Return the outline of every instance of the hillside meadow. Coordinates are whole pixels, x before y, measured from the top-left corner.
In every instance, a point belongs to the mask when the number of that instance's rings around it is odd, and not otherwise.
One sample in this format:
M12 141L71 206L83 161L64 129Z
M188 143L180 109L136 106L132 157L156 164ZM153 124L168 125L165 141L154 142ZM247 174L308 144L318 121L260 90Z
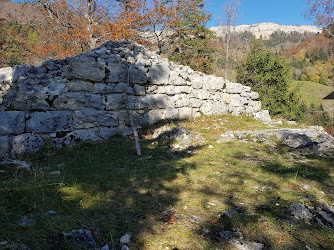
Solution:
M195 120L167 124L172 128L178 126L186 128L194 135L200 134L203 138L192 145L183 148L175 141L153 139L152 131L144 131L141 135L142 156L136 156L132 138L113 137L104 142L84 143L55 150L49 147L41 154L23 157L22 160L31 161L34 171L28 172L23 169L10 168L4 165L0 166L0 213L0 245L5 246L18 246L22 249L81 249L68 235L71 230L84 229L89 230L96 243L95 249L99 249L106 244L112 249L121 249L120 238L126 233L131 233L130 249L234 249L219 233L225 230L241 232L245 241L263 243L265 249L303 249L307 246L313 249L334 249L333 230L328 228L300 221L295 223L286 220L289 206L294 203L306 198L312 204L332 204L334 199L334 158L315 156L309 149L293 149L278 145L274 147L259 142L235 141L224 143L216 143L221 134L229 130L253 130L278 127L271 125L265 125L249 117L243 116L235 117L227 115L221 116L202 117ZM236 215L231 217L221 216L222 211L238 210ZM32 224L23 226L18 223L25 216L32 219Z
M301 98L308 106L312 104L313 103L317 108L323 102L322 99L323 98L334 90L333 87L327 86L319 83L308 81L300 81L292 80L289 84L289 89L291 90L297 87L299 88L299 93L300 91Z

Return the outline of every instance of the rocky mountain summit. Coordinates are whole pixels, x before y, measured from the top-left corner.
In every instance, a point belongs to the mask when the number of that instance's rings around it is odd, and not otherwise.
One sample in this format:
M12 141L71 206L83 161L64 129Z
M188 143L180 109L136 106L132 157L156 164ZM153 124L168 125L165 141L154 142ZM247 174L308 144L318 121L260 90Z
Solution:
M262 23L250 25L242 25L236 26L234 27L234 31L238 33L247 32L251 32L258 39L261 35L263 39L269 39L270 36L275 32L280 32L291 33L295 32L300 33L314 33L314 34L323 32L322 31L322 29L315 26L303 25L294 26L292 25L281 25L274 23L268 22L264 22L266 23ZM210 30L214 32L218 37L223 37L226 33L226 26L219 26L215 27L211 27Z

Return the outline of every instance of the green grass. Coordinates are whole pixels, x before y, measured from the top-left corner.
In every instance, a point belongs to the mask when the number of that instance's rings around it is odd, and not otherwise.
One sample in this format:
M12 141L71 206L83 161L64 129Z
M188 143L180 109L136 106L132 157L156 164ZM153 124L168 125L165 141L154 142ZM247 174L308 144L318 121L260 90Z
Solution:
M194 145L182 151L174 151L167 142L153 143L149 135L144 135L141 141L143 156L136 156L132 140L116 137L102 143L85 143L57 150L50 150L41 154L22 158L33 163L34 173L2 167L5 172L0 174L0 240L15 243L23 243L31 249L76 249L76 245L70 240L63 236L63 232L74 229L85 228L90 230L100 249L106 243L113 249L120 249L119 238L129 231L132 235L130 249L230 249L229 245L217 238L219 231L226 229L233 229L242 232L246 240L265 243L266 249L304 249L306 244L313 249L334 249L333 231L304 223L292 225L281 222L290 204L310 195L317 201L322 198L329 205L334 199L334 179L333 158L317 158L309 156L307 150L293 150L283 147L272 148L259 143L229 142L221 145L215 142L221 133L227 130L260 129L267 127L250 117L212 116L171 125L180 125L188 128L194 133L200 132L206 140L199 145ZM242 215L232 219L218 219L217 215L224 210L241 206ZM36 223L31 227L23 228L18 225L19 218L26 215L36 217ZM202 220L198 225L189 219L190 214L197 216ZM62 176L50 176L50 171L61 170ZM306 183L312 186L306 192L298 187ZM54 210L58 213L52 216L44 214L49 210ZM263 186L272 187L262 192ZM204 233L204 229L208 229L210 233Z
M333 91L332 87L321 84L315 82L307 81L299 81L293 80L295 81L291 81L289 90L290 89L291 90L300 85L300 93L302 98L308 106L312 103L317 107L322 103L322 98L324 97Z

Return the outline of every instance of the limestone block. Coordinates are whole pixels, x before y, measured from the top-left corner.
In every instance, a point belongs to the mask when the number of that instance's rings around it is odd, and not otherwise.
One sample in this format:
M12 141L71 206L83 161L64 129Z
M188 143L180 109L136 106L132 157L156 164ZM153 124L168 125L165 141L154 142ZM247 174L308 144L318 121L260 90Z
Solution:
M54 78L52 79L48 79L43 87L40 91L41 93L45 94L50 97L48 98L51 100L53 100L55 96L59 96L63 94L65 90L65 86L66 81L64 79L58 78Z
M103 105L102 107L102 99L101 95L95 94L87 94L86 103L85 101L84 107L89 108L102 109L103 111L104 107Z
M191 85L193 89L201 89L203 87L203 83L204 79L203 77L197 74L192 74L194 75L190 75L190 79Z
M241 94L243 90L243 85L239 83L226 82L226 92L230 94Z
M175 86L171 85L167 85L169 86L165 86L165 90L167 95L174 95L175 93Z
M87 109L88 110L80 110L74 111L73 118L74 128L77 129L89 128L102 126L105 127L117 127L118 125L118 118L116 114L114 112L110 111L91 110Z
M231 114L234 116L238 116L244 113L245 113L245 108L243 107L233 107L232 111L231 109Z
M247 106L246 105L245 112L247 115L251 115L254 114L254 108L251 106Z
M222 90L225 86L225 79L221 77L215 77L214 83L211 87L212 90Z
M109 63L106 69L107 69L107 76L105 81L108 83L114 83L123 82L127 82L128 72L127 66L125 64L121 63Z
M126 83L117 83L114 88L113 91L113 93L123 93L127 91L128 91L129 87L130 88L128 84Z
M171 71L170 83L173 85L178 86L182 86L187 85L187 84L186 80L179 76L178 76L177 72L173 71ZM173 72L173 77L172 75Z
M87 98L87 94L84 92L70 92L62 95L57 98L55 98L53 105L57 110L76 110L81 109L83 108L85 103L86 103Z
M231 107L239 107L243 105L242 100L240 95L236 94L231 94L230 97L230 103L229 103Z
M210 99L211 99L215 101L220 101L221 100L221 96L223 94L220 92L214 92L214 94L211 94Z
M23 133L25 128L25 112L19 111L2 111L4 112L0 112L0 135L19 134Z
M105 140L106 140L111 137L117 134L118 130L117 128L103 127L102 126L99 130L98 135L100 137Z
M148 121L147 120L147 116L139 114L140 113L135 112L131 112L132 117L134 125L136 126L138 125L142 125L147 126Z
M181 94L181 86L175 86L175 94Z
M98 82L102 81L105 77L105 67L102 63L96 62L95 58L91 57L75 57L71 58L67 58L68 64L66 68L66 70L65 75L67 79L77 79L86 80L94 82Z
M66 85L69 91L77 92L78 91L83 91L92 92L94 88L94 84L88 81L78 80L74 80L76 81L68 81Z
M164 118L166 119L175 120L179 119L179 110L177 109L166 109L164 114Z
M169 80L170 71L168 62L164 62L164 63L153 65L150 67L149 68L148 75L148 79L150 83L157 85L161 85L168 84Z
M11 85L12 83L14 71L15 70L11 67L7 67L3 68L0 68L0 85L4 85L7 84Z
M175 95L174 103L174 107L177 108L188 107L190 105L190 101L188 96L185 94L177 94L179 95Z
M253 100L257 100L259 97L259 93L255 92L251 92L250 94L250 98Z
M23 154L28 153L35 153L40 151L44 149L45 145L44 141L40 136L32 134L23 134L12 137L10 140L10 144L12 149L11 151L11 155L14 156Z
M129 69L130 83L144 84L147 83L148 79L147 74L147 68L143 67L145 66L135 65L130 65Z
M149 94L152 94L161 93L158 91L158 86L157 85L149 85L151 86L147 86L146 92ZM159 86L159 88L162 87L163 87L163 90L165 91L163 86ZM166 92L162 92L164 93Z
M120 126L118 127L117 128L117 134L124 136L129 136L133 134L133 131L131 127L125 126Z
M253 107L253 112L257 112L261 110L261 102L259 101L251 101L248 103L250 104L248 105Z
M250 93L248 92L242 92L240 95L245 98L250 99Z
M211 91L215 91L223 89L224 85L224 81L223 78L219 78L215 76L211 75L210 76L206 76L204 80L203 87L205 89Z
M200 108L200 112L205 115L210 115L214 114L214 110L213 103L212 101L203 101L203 103Z
M135 96L136 95L138 95L142 96L146 94L145 89L145 87L137 84L135 84L133 88Z
M186 93L187 94L191 93L192 89L190 86L181 86L181 93Z
M75 140L84 141L98 141L103 139L98 135L99 133L99 129L97 128L92 128L88 129L82 129L73 131L74 138Z
M200 108L202 104L203 101L199 99L195 98L190 98L190 103L191 107L196 108Z
M9 158L10 154L10 149L9 140L8 136L0 136L0 159L4 158L6 158L4 159Z
M166 93L166 89L165 86L158 86L158 93L161 94L165 94Z
M155 101L155 106L160 109L167 109L172 107L172 103L170 98L166 95L162 94L156 94L158 95L153 95L154 103Z
M243 105L248 105L248 104L250 100L248 98L241 96L240 98L242 106Z
M164 118L164 110L160 109L162 110L150 110L147 114L147 116L148 124L151 125L158 122L159 121L163 120Z
M138 106L139 106L138 103L138 98L139 98L138 96L128 95L126 99L127 103L126 102L126 106L124 106L124 110L126 107L131 110L138 109L139 109Z
M14 68L14 73L12 81L15 82L19 80L26 79L27 79L27 77L30 66L26 65L16 65Z
M177 109L179 110L179 119L188 119L192 117L192 108L188 107L185 107Z
M149 109L153 109L157 108L157 106L156 102L159 102L159 96L157 95L153 95L155 96L138 96L137 99L137 104L136 109L143 109L147 108Z
M230 94L225 93L221 93L220 100L227 104L229 104L231 100Z
M208 99L210 95L208 91L204 89L193 89L192 93L194 97L199 99L204 100Z
M73 120L72 113L67 111L49 111L45 112L35 112L30 114L30 118L27 122L26 124L26 128L27 132L40 133L49 133L67 131L71 131L73 128Z
M250 93L251 91L251 87L248 86L244 86L243 84L242 88L243 90L241 94L244 95L248 95L245 93Z
M206 101L204 101L200 108L200 112L205 115L216 115L227 114L228 112L228 108L226 104L222 102L210 100Z
M99 94L109 94L113 93L113 90L116 84L110 84L112 83L107 84L101 83L98 83L94 84L94 93Z
M14 101L14 109L19 110L47 110L50 108L49 103L45 100L48 100L48 95L41 93L37 93L31 92L33 93L18 92L18 93Z
M123 126L130 125L130 121L128 112L125 110L120 110L114 113L117 113L119 124L119 126Z
M44 62L43 62L42 66L49 70L50 71L58 70L59 68L60 67L56 64L56 60L48 60Z
M254 114L254 118L258 120L262 121L266 123L270 123L271 122L271 118L269 114L269 111L267 110L262 110Z
M154 97L152 96L128 96L127 101L128 99L128 108L131 109L139 110L144 109L152 109L157 108Z
M106 109L109 110L117 110L121 109L125 107L123 102L125 101L123 99L124 95L122 94L110 94L112 95L107 95L106 105Z

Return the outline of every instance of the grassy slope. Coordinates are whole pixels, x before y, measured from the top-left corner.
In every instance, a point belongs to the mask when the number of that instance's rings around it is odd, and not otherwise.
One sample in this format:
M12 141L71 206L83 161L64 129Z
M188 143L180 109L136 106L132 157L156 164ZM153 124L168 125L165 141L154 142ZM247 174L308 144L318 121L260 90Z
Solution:
M309 81L292 81L290 84L290 89L292 89L296 87L300 84L300 93L302 97L302 99L307 103L305 104L309 105L313 103L318 107L321 103L323 97L330 93L334 90L333 88L325 85Z
M200 132L206 140L202 145L190 147L182 151L173 150L167 142L156 143L147 136L141 141L143 156L139 157L134 154L133 142L129 139L113 138L106 142L98 143L87 143L58 150L51 150L25 159L32 161L36 173L28 173L2 167L6 172L0 174L0 241L19 242L26 244L30 249L75 249L75 245L63 235L64 231L81 228L87 228L91 231L99 247L107 243L114 249L120 249L119 238L126 232L132 232L130 249L230 249L228 245L217 237L220 230L233 229L242 232L246 240L265 243L266 249L304 249L306 244L313 249L334 249L333 231L304 223L291 225L282 221L290 204L308 196L314 197L317 203L320 198L329 204L334 198L334 181L333 158L314 158L307 155L307 151L289 149L282 147L273 148L259 143L232 142L221 144L215 142L219 135L227 130L260 129L266 126L248 117L211 116L180 124L195 132ZM244 214L233 219L218 219L217 215L224 210L239 207ZM36 217L36 224L27 228L21 228L18 224L20 216L29 215ZM191 214L197 216L202 220L199 224L194 223L188 218ZM49 171L61 170L62 176L50 176ZM58 213L53 216L43 215L47 210L54 210ZM308 184L312 187L306 191L299 188L302 183Z

